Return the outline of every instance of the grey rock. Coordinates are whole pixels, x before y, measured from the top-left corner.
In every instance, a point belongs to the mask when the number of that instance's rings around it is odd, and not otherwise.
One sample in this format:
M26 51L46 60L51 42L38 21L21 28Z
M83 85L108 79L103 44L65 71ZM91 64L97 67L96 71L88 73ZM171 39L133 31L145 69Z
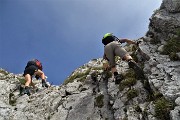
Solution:
M164 0L163 3L164 1L164 5L169 12L180 12L180 1L178 0Z

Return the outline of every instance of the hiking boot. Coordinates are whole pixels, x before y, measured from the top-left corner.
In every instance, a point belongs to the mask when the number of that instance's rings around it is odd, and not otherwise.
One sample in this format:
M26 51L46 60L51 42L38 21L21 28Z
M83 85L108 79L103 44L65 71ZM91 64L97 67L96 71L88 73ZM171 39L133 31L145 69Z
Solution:
M119 74L115 76L115 84L121 84L119 83L123 80L123 76L120 74Z
M143 79L145 78L143 70L139 67L135 61L131 60L128 62L129 68L132 68L138 77L138 78Z
M29 97L30 95L30 91L28 86L26 86L22 91L20 94L22 95L27 94Z
M42 83L42 87L44 87L48 88L49 87L47 83L43 80Z

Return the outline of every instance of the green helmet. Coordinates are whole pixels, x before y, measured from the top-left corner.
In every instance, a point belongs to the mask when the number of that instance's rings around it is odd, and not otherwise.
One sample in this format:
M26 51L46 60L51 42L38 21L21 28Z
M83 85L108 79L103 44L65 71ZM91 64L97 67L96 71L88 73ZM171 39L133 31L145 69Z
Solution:
M107 33L103 36L102 41L102 42L105 46L106 45L111 42L114 41L113 33Z
M108 36L112 36L113 33L106 33L103 37L103 39L102 40L108 37Z

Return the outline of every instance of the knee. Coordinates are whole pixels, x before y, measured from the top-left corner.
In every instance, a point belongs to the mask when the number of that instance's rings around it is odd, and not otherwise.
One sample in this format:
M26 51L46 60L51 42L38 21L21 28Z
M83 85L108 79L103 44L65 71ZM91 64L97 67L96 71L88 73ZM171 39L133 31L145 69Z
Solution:
M128 54L126 55L121 59L127 61L132 60L132 57Z
M44 71L43 73L41 70L37 70L39 71L35 72L35 75L41 76L44 75Z
M27 74L26 73L25 78L26 82L31 82L31 75Z

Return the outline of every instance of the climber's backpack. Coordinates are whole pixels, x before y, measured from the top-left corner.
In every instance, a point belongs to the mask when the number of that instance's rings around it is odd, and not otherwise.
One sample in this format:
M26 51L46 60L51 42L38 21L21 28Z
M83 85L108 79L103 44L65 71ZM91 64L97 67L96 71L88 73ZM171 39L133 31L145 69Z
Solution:
M42 64L39 60L35 59L31 60L27 63L27 67L28 66L34 65L38 67L38 69L42 70L43 69Z

